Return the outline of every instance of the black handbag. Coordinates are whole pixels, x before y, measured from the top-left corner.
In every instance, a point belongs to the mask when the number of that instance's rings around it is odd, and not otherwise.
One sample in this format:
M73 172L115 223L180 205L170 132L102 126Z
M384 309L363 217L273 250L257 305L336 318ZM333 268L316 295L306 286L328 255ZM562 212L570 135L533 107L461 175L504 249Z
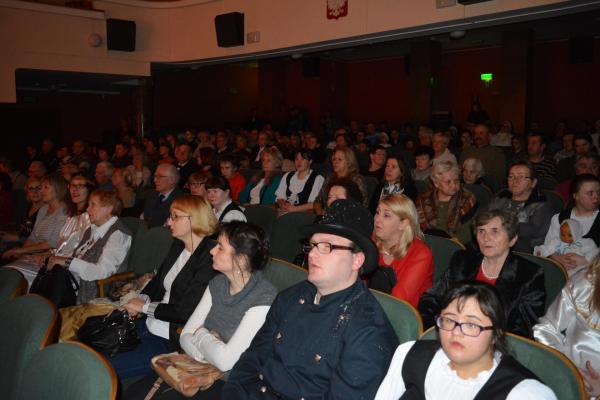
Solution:
M136 325L129 315L127 311L117 309L105 316L96 316L88 317L77 333L78 340L88 345L98 351L110 357L114 357L118 353L130 351L136 348L140 341L137 334Z
M38 272L32 284L29 292L43 296L55 304L59 308L76 305L77 293L79 286L76 280L68 270L57 264L48 272L46 264Z

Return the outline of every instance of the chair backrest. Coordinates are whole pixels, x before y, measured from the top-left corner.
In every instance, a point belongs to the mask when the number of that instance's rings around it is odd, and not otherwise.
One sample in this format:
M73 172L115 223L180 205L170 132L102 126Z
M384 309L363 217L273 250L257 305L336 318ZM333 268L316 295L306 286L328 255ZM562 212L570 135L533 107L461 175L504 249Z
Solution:
M26 293L28 285L27 281L21 272L12 268L0 268L0 305Z
M168 253L173 241L171 233L166 227L155 227L148 230L143 230L139 232L132 246L128 263L128 271L134 272L135 275L140 275L147 272L151 272L158 269Z
M0 377L0 398L9 400L18 399L17 391L25 375L25 369L31 358L38 352L47 345L56 340L58 315L55 306L43 297L36 295L19 296L13 300L0 305L0 320L2 324L0 331Z
M545 257L541 257L526 253L516 252L513 253L539 266L544 270L544 277L546 294L545 311L560 293L565 284L568 279L568 274L562 266L553 260Z
M119 220L132 232L132 241L134 241L138 234L143 231L147 230L147 222L139 218L131 217L123 217Z
M478 205L478 209L484 209L488 208L493 196L491 191L486 187L482 185L474 184L463 184L464 188L475 196Z
M279 292L295 284L307 279L308 274L307 271L293 264L273 257L270 262L263 272L265 277Z
M449 265L451 259L455 252L466 249L463 245L453 240L437 236L425 234L425 241L431 249L433 255L434 265L434 273L433 280L434 284L439 280Z
M117 379L114 370L102 356L90 348L78 342L66 342L52 345L34 355L26 367L25 376L19 389L19 399L26 400L44 399L49 400L112 400L116 398L117 388Z
M302 227L310 225L314 222L315 214L304 212L291 212L283 215L277 218L274 224L271 239L271 250L273 257L279 258L292 263L296 257L302 252L302 241L305 237L301 231Z
M376 290L370 289L382 307L388 318L400 342L403 343L412 340L417 340L423 332L423 326L421 317L418 311L411 305L405 301Z
M245 216L246 214L247 221L262 227L266 234L271 240L272 236L273 227L277 218L277 212L275 208L271 206L259 205L246 205L244 211Z
M552 389L559 400L580 400L587 399L585 389L581 375L573 363L561 353L554 349L534 341L511 333L507 333L507 341L510 353L517 360L537 376L541 381ZM435 340L437 337L435 327L430 327L420 338L424 340Z
M541 190L542 194L544 194L546 197L552 208L554 213L558 213L563 210L565 206L563 198L557 193L552 190Z

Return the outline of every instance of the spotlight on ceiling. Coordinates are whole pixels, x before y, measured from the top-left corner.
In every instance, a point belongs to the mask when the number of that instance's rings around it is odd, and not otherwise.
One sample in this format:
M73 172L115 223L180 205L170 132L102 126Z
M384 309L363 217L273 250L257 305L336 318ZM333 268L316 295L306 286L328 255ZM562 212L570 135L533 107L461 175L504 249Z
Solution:
M466 35L466 31L464 30L458 30L454 31L451 31L449 34L450 38L454 40L458 40L464 38Z

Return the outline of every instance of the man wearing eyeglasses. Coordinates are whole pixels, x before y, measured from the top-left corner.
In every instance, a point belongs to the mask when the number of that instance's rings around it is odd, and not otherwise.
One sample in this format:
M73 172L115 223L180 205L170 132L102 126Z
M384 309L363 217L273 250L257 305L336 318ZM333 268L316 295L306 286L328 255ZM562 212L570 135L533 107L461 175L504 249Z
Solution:
M271 307L265 323L231 372L223 391L222 399L233 399L326 398L335 397L344 399L373 398L386 372L398 340L383 310L359 277L360 270L367 274L373 271L377 264L377 249L369 238L373 227L372 215L361 204L348 200L336 200L319 223L307 227L306 232L311 237L304 249L308 258L308 279L281 292Z
M182 190L177 185L179 179L179 175L175 166L171 164L159 164L154 175L155 193L146 200L143 213L141 217L148 222L148 227L163 226L170 212L170 207L174 199L184 194Z

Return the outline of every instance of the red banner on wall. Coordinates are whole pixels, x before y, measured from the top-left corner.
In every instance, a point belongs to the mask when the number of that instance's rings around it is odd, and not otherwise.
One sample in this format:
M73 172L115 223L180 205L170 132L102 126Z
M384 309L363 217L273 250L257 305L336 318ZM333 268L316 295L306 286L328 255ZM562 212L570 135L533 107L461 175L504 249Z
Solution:
M348 12L348 0L327 0L327 19L336 19L347 16Z

